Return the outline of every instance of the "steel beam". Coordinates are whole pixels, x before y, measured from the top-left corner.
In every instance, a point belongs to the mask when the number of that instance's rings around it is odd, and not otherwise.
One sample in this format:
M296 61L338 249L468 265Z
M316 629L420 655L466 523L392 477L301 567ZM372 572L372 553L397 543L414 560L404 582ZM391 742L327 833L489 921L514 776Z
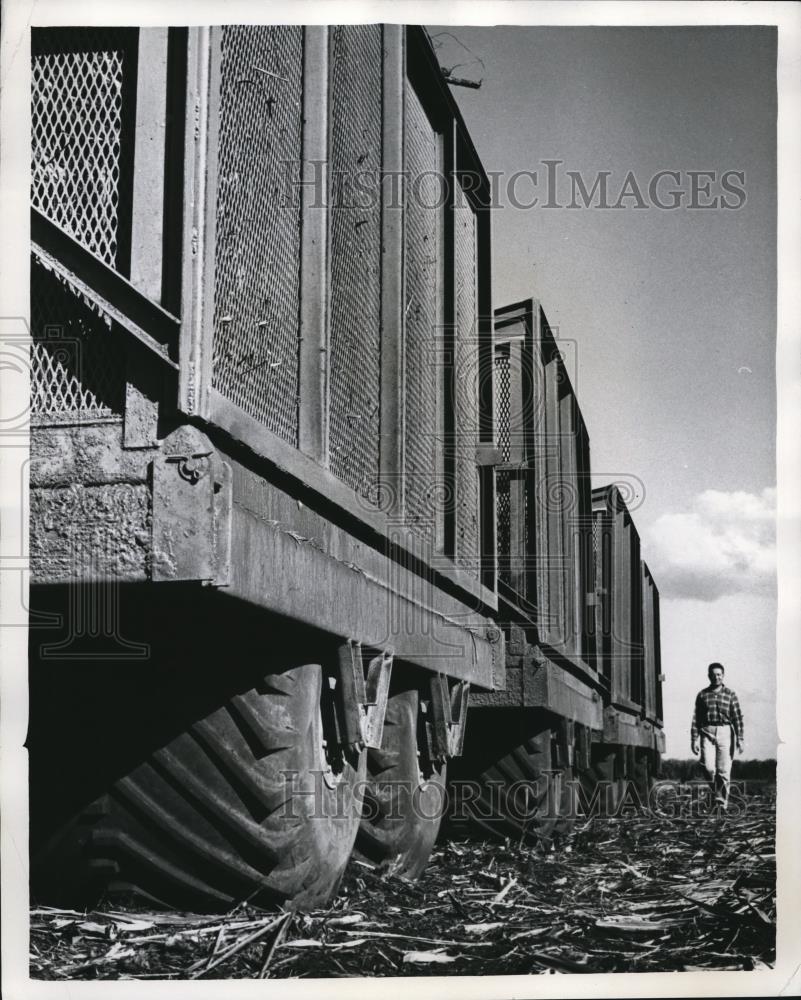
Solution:
M404 420L403 329L404 307L404 247L403 102L405 67L404 29L402 25L384 24L383 29L382 155L381 201L382 210L381 221L382 242L381 263L381 322L380 443L379 456L381 481L386 484L382 504L388 516L399 524L403 519L404 493L401 483L403 464Z
M328 152L328 27L306 25L304 33L303 108L301 179L302 186L301 207L300 294L299 422L298 437L300 450L324 467L328 465L328 362L329 357L328 298L328 210L324 208L329 195Z
M166 128L168 47L168 28L139 28L134 150L130 274L131 283L148 298L159 303L162 297L162 260L164 229Z

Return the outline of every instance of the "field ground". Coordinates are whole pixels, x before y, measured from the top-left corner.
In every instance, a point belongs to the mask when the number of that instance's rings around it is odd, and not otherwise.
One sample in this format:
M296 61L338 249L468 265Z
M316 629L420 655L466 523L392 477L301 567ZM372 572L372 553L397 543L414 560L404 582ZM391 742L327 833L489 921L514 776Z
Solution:
M412 883L353 859L331 908L307 914L269 913L245 905L222 917L103 907L88 913L38 907L31 911L31 977L42 979L324 978L354 976L483 975L764 968L775 961L775 791L759 783L748 790L744 814L723 818L643 814L615 819L580 819L561 844L529 846L458 839L439 844L421 881Z

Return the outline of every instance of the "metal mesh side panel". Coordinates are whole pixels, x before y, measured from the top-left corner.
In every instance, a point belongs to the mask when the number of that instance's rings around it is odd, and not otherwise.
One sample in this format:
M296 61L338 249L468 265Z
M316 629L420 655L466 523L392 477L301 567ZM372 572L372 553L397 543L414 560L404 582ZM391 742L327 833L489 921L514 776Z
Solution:
M587 592L593 594L594 601L587 611L587 630L590 638L589 647L592 652L595 669L600 669L599 655L601 651L601 610L598 602L600 598L600 584L598 578L597 568L601 555L599 549L599 534L598 519L591 513L591 500L588 516L591 522L591 529L587 535Z
M495 368L495 386L497 439L504 461L510 461L510 396L511 386L510 353L508 344L496 345L494 356ZM508 558L510 553L510 476L509 472L500 471L496 478L497 547L499 560L499 576L506 583L510 582Z
M640 566L640 545L632 525L629 536L630 579L630 633L629 640L630 672L629 689L631 699L638 704L642 704L644 695L643 658L643 618L642 595L642 578Z
M511 411L511 375L510 348L508 343L496 345L494 357L495 363L496 433L498 446L505 462L509 461L511 453L510 449L511 441L510 419Z
M641 577L643 634L643 669L644 691L644 704L646 711L650 714L654 714L656 709L655 684L656 679L655 662L654 627L654 611L653 588L648 576L643 572Z
M32 205L110 265L117 266L122 214L130 194L131 135L128 126L133 111L131 98L135 79L135 34L129 29L61 29L36 29L32 34Z
M612 603L613 599L612 586L612 536L607 515L602 511L595 511L593 515L593 534L596 587L598 591L595 607L596 646L597 664L610 686L612 681Z
M454 209L457 337L456 344L457 466L457 520L456 561L479 572L480 509L479 479L475 456L478 439L478 311L477 294L477 227L475 214L461 187L457 184Z
M330 468L333 473L364 496L375 495L379 469L381 203L376 196L381 165L382 29L380 25L334 27L331 42L331 134L330 163L332 183L331 206L330 404L329 429Z
M653 626L652 639L654 646L655 694L656 700L656 713L659 720L664 719L661 674L662 670L661 661L661 640L659 594L654 590L653 595Z
M53 272L34 261L31 270L31 415L34 423L74 422L80 420L119 418L123 411L125 378L123 357L106 320Z
M301 155L303 28L299 26L226 26L222 29L212 386L290 444L297 444L298 404L300 237L300 201L295 184Z
M412 530L424 537L432 537L435 524L433 502L438 476L436 444L435 436L438 430L436 345L441 323L438 291L441 271L441 210L433 207L441 199L439 141L413 88L407 81L405 89L406 118L404 135L406 183L405 255L406 259L405 400L405 456L404 473L406 520Z

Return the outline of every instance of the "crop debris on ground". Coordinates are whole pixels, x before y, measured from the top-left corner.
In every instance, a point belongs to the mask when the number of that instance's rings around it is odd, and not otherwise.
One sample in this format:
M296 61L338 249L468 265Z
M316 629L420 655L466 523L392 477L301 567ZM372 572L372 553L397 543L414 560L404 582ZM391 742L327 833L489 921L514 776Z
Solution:
M775 962L775 793L765 790L749 797L746 814L737 817L636 815L611 819L579 819L561 843L546 846L447 838L437 847L422 878L413 884L394 874L390 865L376 868L354 857L331 907L308 913L270 912L244 904L221 917L107 905L87 913L41 906L31 910L31 977L42 979L227 979L628 972L699 970L753 970Z

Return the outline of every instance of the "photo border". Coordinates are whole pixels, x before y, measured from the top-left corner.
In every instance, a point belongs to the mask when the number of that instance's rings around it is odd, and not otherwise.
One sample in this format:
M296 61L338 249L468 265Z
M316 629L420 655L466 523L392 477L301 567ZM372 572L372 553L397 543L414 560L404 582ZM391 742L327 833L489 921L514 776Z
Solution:
M24 325L29 308L29 29L31 24L113 23L147 25L220 23L355 23L378 20L399 23L590 25L777 25L778 31L778 238L777 420L778 686L777 886L778 894L777 957L776 969L751 972L707 972L546 976L370 978L355 980L271 980L268 989L272 996L372 998L377 987L398 995L412 987L419 996L467 998L517 996L569 997L797 995L801 990L801 851L801 798L798 794L801 753L801 675L797 647L801 627L801 454L799 447L801 325L801 210L797 184L801 171L801 71L801 6L776 3L646 3L460 2L333 2L329 0L301 0L295 3L133 0L110 7L98 1L68 4L56 1L4 0L0 46L0 211L4 235L0 248L0 313ZM220 997L220 981L196 982L45 982L28 978L27 791L27 629L19 623L0 628L0 746L3 994L11 1000L58 997ZM16 613L26 584L28 442L25 434L5 435L0 452L0 540L0 615ZM27 380L5 374L2 385L4 414L27 407ZM260 982L225 980L226 997L264 997L266 987Z

